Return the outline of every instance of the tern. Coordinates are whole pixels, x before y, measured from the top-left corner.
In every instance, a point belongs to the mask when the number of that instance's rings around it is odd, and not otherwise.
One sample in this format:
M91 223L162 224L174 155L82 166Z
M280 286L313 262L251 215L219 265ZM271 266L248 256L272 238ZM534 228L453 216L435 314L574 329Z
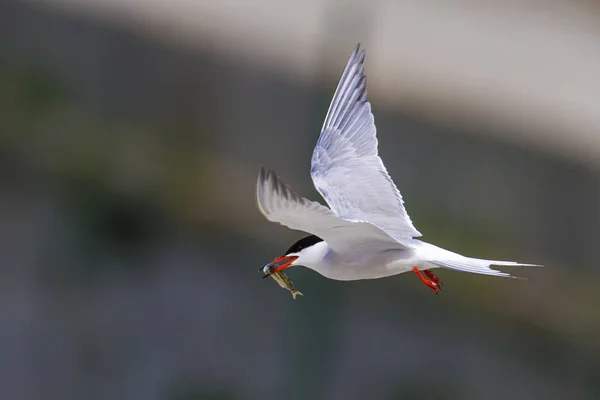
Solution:
M296 265L304 266L330 279L345 281L382 278L413 271L423 283L437 294L440 290L441 281L431 270L437 268L494 276L515 277L490 266L542 266L508 261L499 261L467 257L417 239L421 234L414 226L404 206L403 198L388 173L379 155L374 118L367 95L364 67L365 53L358 44L352 53L341 76L312 155L310 174L315 187L329 207L299 196L271 170L261 167L258 175L257 188L257 202L259 210L268 220L310 234L295 243L281 256L276 258L261 270L268 275Z

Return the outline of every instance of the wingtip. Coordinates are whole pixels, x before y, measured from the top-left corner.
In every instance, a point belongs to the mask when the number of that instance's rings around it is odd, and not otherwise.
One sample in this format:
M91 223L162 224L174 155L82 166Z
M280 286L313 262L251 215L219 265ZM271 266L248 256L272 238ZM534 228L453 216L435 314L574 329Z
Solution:
M366 50L364 49L362 49L358 55L357 60L358 63L362 65L363 64L366 57Z
M266 189L267 191L266 185L268 185L269 175L269 169L262 165L259 168L259 172L257 177L256 196L256 205L261 214L267 217L268 213L267 211L269 207L269 202L264 198Z
M259 183L263 181L266 173L266 167L265 169L264 165L260 165L259 168L257 178L257 182Z
M269 180L272 175L274 175L274 174L273 170L269 168L264 166L265 165L260 165L259 170L258 177L259 181L264 181Z
M366 51L363 47L361 50L361 44L359 41L354 48L351 54L351 58L355 59L359 63L365 62L364 61L366 55Z

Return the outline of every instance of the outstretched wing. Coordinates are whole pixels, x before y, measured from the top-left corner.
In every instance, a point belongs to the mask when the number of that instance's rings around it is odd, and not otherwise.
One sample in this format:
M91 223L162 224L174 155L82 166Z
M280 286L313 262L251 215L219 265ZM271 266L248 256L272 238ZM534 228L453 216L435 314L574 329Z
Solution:
M366 81L364 74L364 64L365 52L357 46L350 57L337 87L312 157L311 175L316 188L334 212L343 219L368 221L376 225L398 240L402 239L423 236L415 228L403 204L402 196L391 179L378 154L376 132L371 106L367 100Z
M373 251L379 248L386 249L396 248L403 249L404 247L384 231L371 223L348 221L339 217L328 208L318 203L299 196L287 185L279 179L273 171L261 168L259 172L257 184L257 197L258 207L262 214L270 221L279 223L293 229L302 231L319 236L337 252L359 251L364 248Z

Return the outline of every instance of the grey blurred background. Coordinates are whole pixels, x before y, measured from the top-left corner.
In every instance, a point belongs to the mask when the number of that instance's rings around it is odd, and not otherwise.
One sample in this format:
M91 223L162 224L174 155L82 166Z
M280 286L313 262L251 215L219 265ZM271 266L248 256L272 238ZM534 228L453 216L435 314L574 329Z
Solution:
M254 1L62 0L30 1L4 0L0 10L0 399L540 399L600 399L600 82L600 3L582 0L470 1ZM437 297L411 274L373 281L334 282L299 267L289 274L304 295L295 301L272 280L261 280L258 269L304 235L267 222L254 207L254 185L259 164L273 168L303 196L321 201L309 178L310 156L338 78L356 42L367 48L366 70L383 160L404 196L409 213L426 240L467 255L546 264L546 269L509 270L529 280L523 282L440 270L446 289Z

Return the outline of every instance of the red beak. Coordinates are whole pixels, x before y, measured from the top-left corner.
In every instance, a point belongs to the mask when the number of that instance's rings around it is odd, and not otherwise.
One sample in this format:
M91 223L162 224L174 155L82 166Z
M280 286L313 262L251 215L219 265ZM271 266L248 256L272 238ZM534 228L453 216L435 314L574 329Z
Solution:
M293 262L299 258L298 256L281 256L274 259L271 263L271 264L273 268L271 273L276 273L281 271L289 267Z

